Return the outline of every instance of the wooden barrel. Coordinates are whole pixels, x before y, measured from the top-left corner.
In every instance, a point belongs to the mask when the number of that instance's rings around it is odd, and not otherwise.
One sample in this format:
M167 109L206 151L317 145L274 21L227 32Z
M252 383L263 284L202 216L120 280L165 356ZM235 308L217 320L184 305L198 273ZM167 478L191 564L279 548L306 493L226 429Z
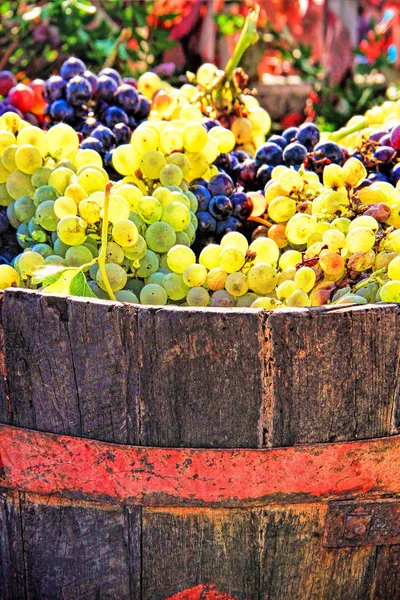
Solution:
M0 315L0 599L5 600L233 600L394 600L400 598L400 566L399 305L291 309L270 313L262 310L153 308L48 295L12 289L3 293Z

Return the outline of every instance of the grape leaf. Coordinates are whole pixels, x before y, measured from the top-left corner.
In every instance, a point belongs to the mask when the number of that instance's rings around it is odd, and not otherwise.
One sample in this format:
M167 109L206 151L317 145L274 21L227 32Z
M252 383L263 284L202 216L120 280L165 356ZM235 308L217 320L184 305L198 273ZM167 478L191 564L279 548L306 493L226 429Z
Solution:
M78 269L72 269L65 269L64 270L55 282L49 285L41 290L49 293L53 293L70 295L71 293L70 289L72 281L77 275L81 273Z
M32 282L35 284L42 283L45 287L55 282L60 278L62 274L71 269L62 266L46 265L36 270L32 278ZM73 270L76 271L76 269Z
M70 286L70 290L69 292L71 295L85 297L96 298L96 295L92 291L87 282L85 275L80 271L71 279Z

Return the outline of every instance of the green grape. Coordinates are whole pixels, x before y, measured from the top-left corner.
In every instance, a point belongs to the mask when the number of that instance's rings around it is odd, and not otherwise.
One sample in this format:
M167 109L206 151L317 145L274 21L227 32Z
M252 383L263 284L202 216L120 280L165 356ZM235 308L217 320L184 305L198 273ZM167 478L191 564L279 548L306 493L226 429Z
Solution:
M191 211L190 212L190 218L191 224L193 227L195 232L197 230L198 226L198 220L195 214Z
M367 299L362 296L355 294L349 293L339 298L339 300L335 303L339 305L345 304L343 305L349 304L354 305L367 304ZM400 294L399 297L400 299Z
M271 119L267 111L265 111L262 107L258 106L253 107L249 108L248 118L252 126L254 133L260 134L264 136L270 131L272 123L271 124Z
M177 129L173 127L169 126L161 133L160 138L160 148L164 154L168 155L174 152L182 150L183 146L183 137L181 132Z
M348 233L351 222L351 220L347 218L343 217L339 217L341 218L334 219L331 223L331 227L337 229L346 235Z
M182 274L188 266L196 263L196 257L193 251L189 248L185 246L180 245L176 245L169 250L167 254L167 262L168 266L173 272L178 274Z
M78 169L84 166L89 166L96 165L102 167L103 163L101 156L94 150L90 149L82 149L77 152L75 160L76 161L76 165Z
M173 228L168 223L162 222L155 222L149 226L146 232L146 242L148 247L153 251L159 253L164 253L169 251L176 243L176 234Z
M153 191L153 197L154 197L160 202L163 207L173 202L174 198L171 191L168 188L164 187L159 187Z
M384 284L380 289L380 298L382 302L387 302L400 303L400 280L391 280Z
M145 256L147 248L146 240L139 234L137 240L133 246L127 247L122 247L125 256L130 260L139 260Z
M56 231L57 229L58 219L54 211L54 201L48 200L49 201L42 202L36 209L35 219L40 226L44 229L48 231Z
M219 152L223 153L227 153L231 152L234 148L236 143L236 138L232 131L219 126L212 128L209 132L210 137L214 139L218 145Z
M214 269L219 267L219 260L221 249L220 245L214 244L209 244L203 248L199 256L199 263L204 266L209 270Z
M90 266L89 271L89 275L92 280L96 281L97 274L99 270L99 267L98 262L97 262Z
M66 264L70 267L79 267L90 262L93 258L91 251L86 247L82 245L78 245L72 247L67 250L65 257Z
M213 293L211 300L211 307L224 307L229 308L235 306L235 300L233 296L229 294L226 290L218 290Z
M0 160L0 183L6 183L7 180L10 173L10 171L4 167L2 162Z
M314 270L310 267L304 266L299 269L295 274L294 278L294 282L297 288L307 293L309 293L313 288L315 284L316 280L316 274Z
M266 297L259 297L251 304L251 308L262 308L268 310L272 310L281 306L282 306L282 302L281 302L274 298Z
M285 232L286 232L286 236L290 243L297 245L305 244L310 236L314 233L317 225L317 221L315 217L304 213L297 213L288 221Z
M239 307L250 307L253 303L258 297L257 295L251 292L249 292L241 296L236 299L236 306Z
M146 284L155 284L162 285L162 282L165 277L167 273L162 272L160 271L156 271L158 272L154 273L147 278L146 279Z
M7 206L7 208L12 201L13 203L13 199L8 192L6 184L4 183L5 184L0 184L0 206Z
M213 138L208 137L206 144L203 149L203 152L207 158L210 164L214 162L216 160L220 153L217 141L212 139Z
M250 246L250 250L256 254L254 261L256 263L263 262L271 265L275 267L279 259L280 251L278 246L275 241L269 238L264 237L260 237L253 241Z
M288 250L282 254L279 260L279 266L281 270L285 270L291 268L295 268L298 263L302 261L302 255L299 251L295 250Z
M73 199L77 205L78 206L80 202L84 199L88 197L88 195L85 191L80 185L76 183L71 183L65 190L64 195L69 197Z
M140 293L140 300L141 304L150 305L163 305L167 304L168 297L166 292L164 288L160 285L156 284L146 284L142 289Z
M143 155L140 162L140 169L144 177L151 179L158 179L163 168L166 164L166 160L163 154L156 150L151 150Z
M35 191L30 179L29 175L20 171L15 171L10 173L7 180L6 185L7 191L12 198L15 199L19 198L20 196L27 195L32 197Z
M109 200L109 208L108 217L110 223L115 224L120 221L129 220L130 213L130 209L129 204L127 200L121 196L112 194Z
M150 224L154 223L160 220L163 212L162 205L155 197L151 196L145 196L139 201L137 211L139 215L145 223Z
M186 299L189 306L202 306L204 307L210 305L210 298L209 294L205 288L201 287L192 287L188 291Z
M224 249L229 246L235 247L245 255L249 246L246 237L242 234L238 232L228 232L222 239L220 243L220 249Z
M55 158L60 159L66 157L74 151L79 149L79 137L72 127L64 123L60 123L53 126L47 131L46 138L47 146L49 154ZM21 134L18 135L18 141Z
M58 236L62 242L71 246L82 245L86 240L86 231L87 223L82 219L76 216L68 216L60 220L57 226L57 232Z
M26 248L30 248L34 245L34 241L32 239L30 235L28 226L24 223L23 223L18 226L16 233L16 236L18 244L23 248L26 249Z
M278 182L280 186L285 193L289 193L297 190L301 187L302 181L301 177L298 172L293 169L287 169L279 175Z
M102 208L98 202L89 198L87 198L80 201L79 206L79 214L88 224L92 224L96 223L100 220L100 216Z
M53 169L52 169L48 167L41 167L33 173L31 177L31 182L34 187L37 188L48 184L48 181Z
M173 164L179 167L184 177L186 178L190 171L190 162L188 158L183 154L179 152L175 152L169 156L168 155L167 162L169 164Z
M24 223L28 223L31 218L34 217L36 210L35 206L31 198L25 195L26 196L22 196L15 200L14 207L14 211L17 218L20 222Z
M247 275L249 284L249 288L258 294L263 295L270 293L275 289L277 281L277 274L275 269L271 265L264 263L258 263L249 269Z
M124 269L120 265L113 263L108 263L105 265L105 269L109 282L110 286L113 292L121 291L124 288L127 281L127 275ZM96 282L100 288L106 291L105 283L103 279L102 274L99 269L96 276Z
M71 247L70 246L61 241L58 237L53 244L55 254L59 255L60 257L65 258L67 250Z
M138 299L140 296L140 292L142 288L143 288L145 284L142 280L134 278L130 278L127 282L125 289L133 292L136 296Z
M130 303L135 304L139 304L139 302L138 297L130 290L124 289L115 293L116 300L120 302Z
M203 115L198 107L194 105L186 105L180 110L179 117L180 121L194 121L198 123L202 123L203 119Z
M297 288L295 282L290 280L287 280L283 282L276 288L276 295L279 300L287 300L292 293L296 291Z
M184 233L188 236L190 244L190 245L194 242L196 233L196 231L192 223L189 223L188 227L185 229L183 233Z
M31 175L38 169L42 166L42 157L39 150L34 146L26 144L19 146L15 154L15 162L18 169L23 172Z
M178 202L182 204L189 210L190 210L190 201L182 192L180 188L179 187L179 191L172 191L173 202ZM171 186L168 187L171 189Z
M190 212L187 207L182 204L178 202L173 202L166 205L162 210L162 220L172 226L175 231L185 231L190 223Z
M202 286L205 282L207 277L207 269L203 265L197 264L192 264L185 268L183 272L183 279L185 283L188 287L198 287Z
M42 202L50 200L55 201L59 196L59 194L55 188L51 186L47 185L43 185L35 190L33 197L33 202L37 208Z
M77 168L74 162L72 162L72 160L65 158L58 162L57 168L60 167L65 167L71 170L75 173L77 172ZM97 167L96 165L96 168L103 168L101 167Z
M75 179L76 177L73 171L64 167L60 167L53 170L51 174L48 181L48 185L54 187L60 194L64 194L65 190L71 183L75 183Z
M356 218L350 223L349 227L349 231L351 231L358 227L366 227L370 229L376 233L379 229L379 223L373 216L363 215Z
M188 236L185 232L176 232L176 244L185 246L190 247L191 243L191 242Z
M138 239L139 234L136 225L132 221L128 220L118 221L113 227L112 230L112 236L115 242L121 246L127 247L134 246Z
M68 216L72 215L73 216L77 214L77 207L75 201L71 198L67 196L63 196L54 201L54 212L58 219Z
M32 251L37 252L40 254L46 259L48 256L53 255L54 252L52 247L48 244L44 243L38 243L32 246Z
M125 258L123 250L119 245L112 241L107 243L106 252L106 262L109 263L122 264Z
M206 282L209 288L214 291L224 289L225 285L228 275L228 273L220 268L212 268L207 275Z
M170 185L180 185L183 179L183 175L181 169L176 165L170 164L166 164L162 169L159 177L160 181L163 186Z
M329 229L323 233L322 240L323 243L328 246L329 250L333 251L337 251L344 247L346 243L346 239L344 233L343 233L337 229Z
M93 168L86 168L83 172L78 175L77 182L85 191L89 195L95 192L100 191L104 191L108 178L104 177L104 175ZM70 183L69 181L67 185Z
M105 300L109 300L109 298L108 293L101 289L95 281L90 280L89 282L88 280L88 284L90 288L97 298Z
M162 284L169 298L174 301L183 300L186 296L189 290L188 286L184 282L182 276L176 273L169 273L164 277Z
M296 214L296 202L291 198L284 196L278 196L272 200L272 201L268 206L268 214L271 219L277 223L285 222L287 221Z
M46 257L45 258L45 263L54 266L66 266L66 261L61 257L57 255L53 254Z
M395 258L388 264L388 277L392 280L400 280L400 256L399 256Z
M150 250L146 250L146 252L143 258L139 259L139 267L136 273L138 277L146 278L157 271L159 266L159 260L157 256L154 252Z
M90 235L87 239L87 241L82 245L84 246L90 250L93 258L94 258L98 257L99 253L99 252L98 248L93 239L93 244L90 237Z
M158 136L153 130L148 127L139 127L133 132L131 140L131 144L138 155L143 155L148 152L153 150L157 150L159 142Z
M137 211L138 202L144 195L140 189L136 186L130 184L126 184L118 187L118 195L124 197L128 201L131 211Z
M15 113L10 111L6 111L0 119L0 126L3 130L7 130L15 134L22 128L23 124L21 117Z
M206 129L199 123L193 122L188 122L184 128L182 132L184 149L190 152L200 152L205 147L208 138Z
M249 285L247 278L245 274L238 272L230 273L227 278L225 284L225 288L228 293L233 296L236 297L244 295L248 290Z
M194 212L195 214L198 209L198 201L195 195L189 190L185 192L185 196L189 199L190 206L189 207L190 211Z
M12 145L15 145L16 140L14 134L9 131L3 129L1 130L0 131L0 154L2 154L4 150L8 147Z
M346 237L346 246L351 253L361 252L365 252L369 250L374 246L375 242L375 234L372 230L367 227L358 227L349 231Z
M41 254L29 250L19 255L18 265L21 275L24 279L32 276L37 269L41 266L45 264L45 260Z
M48 149L46 135L41 129L35 126L27 126L20 130L18 134L17 141L18 146L27 144L35 146L39 151L42 157L46 156Z
M17 271L12 267L8 265L0 265L0 291L10 287L19 286L20 284L20 277Z
M219 261L219 267L228 273L232 273L240 270L244 266L245 260L245 255L243 251L233 246L227 246L221 249Z
M185 178L189 181L201 177L208 171L209 165L206 157L203 152L186 152L186 156L189 161L190 167L189 173L185 174Z
M130 175L134 173L139 168L140 162L140 156L133 146L130 144L123 144L114 149L112 156L112 163L115 170L119 173L123 175Z
M46 242L48 238L47 234L41 226L34 221L36 220L32 218L28 223L28 227L31 237L36 241L42 243Z
M9 221L12 226L16 229L21 225L21 223L18 219L15 213L14 207L15 205L15 201L11 201L8 205L6 210L6 214Z

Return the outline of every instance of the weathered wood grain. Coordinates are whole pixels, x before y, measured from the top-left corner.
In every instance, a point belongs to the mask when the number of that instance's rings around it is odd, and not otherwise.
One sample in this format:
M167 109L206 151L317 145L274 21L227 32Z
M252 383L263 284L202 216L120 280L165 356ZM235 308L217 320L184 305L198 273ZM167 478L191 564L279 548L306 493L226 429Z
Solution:
M262 432L260 428L263 400L264 376L264 356L262 342L264 313L239 310L187 310L167 308L155 310L140 309L138 315L141 371L140 378L142 441L143 445L162 446L210 447L259 447L262 442Z
M400 597L400 545L394 545L390 547L376 547L376 564L374 576L374 580L370 598L373 600L394 600Z
M25 591L25 578L23 554L23 541L19 497L18 492L0 489L0 598L3 600L23 600L26 598Z
M375 305L349 308L294 309L274 312L267 319L266 336L270 358L268 372L267 400L272 418L266 438L267 445L276 446L380 437L397 433L398 427L395 417L398 403L399 382L400 347L398 343L400 308L396 305Z
M5 347L5 335L2 320L2 310L3 297L0 292L0 423L12 423L12 418L11 405L9 400L8 385L6 368Z
M257 516L250 511L226 510L200 510L196 509L174 510L155 510L143 509L142 543L143 557L142 600L165 599L180 591L192 588L200 584L213 583L218 590L248 600L258 600L259 572L258 545L258 527Z

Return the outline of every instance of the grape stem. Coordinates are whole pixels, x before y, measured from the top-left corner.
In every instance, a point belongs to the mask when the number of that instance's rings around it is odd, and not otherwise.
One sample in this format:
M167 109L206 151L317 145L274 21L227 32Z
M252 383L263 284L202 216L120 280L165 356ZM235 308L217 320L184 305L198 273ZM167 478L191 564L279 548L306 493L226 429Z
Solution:
M368 119L365 117L353 125L344 127L333 133L329 137L330 141L338 142L339 141L346 136L361 130L367 127L368 123Z
M116 59L119 47L131 38L132 33L130 28L124 28L118 37L113 45L105 62L103 68L107 68L111 67L114 63Z
M110 193L113 186L113 182L108 182L105 189L105 197L103 213L103 217L101 237L101 246L99 255L98 260L99 269L107 292L111 300L117 301L111 287L105 266L106 262L106 256L108 232L108 217L109 207Z
M232 56L229 60L225 68L223 80L223 83L231 80L234 71L238 66L245 51L252 45L258 41L259 37L257 30L257 24L260 8L261 7L257 4L248 13L245 23L238 41L236 45Z

